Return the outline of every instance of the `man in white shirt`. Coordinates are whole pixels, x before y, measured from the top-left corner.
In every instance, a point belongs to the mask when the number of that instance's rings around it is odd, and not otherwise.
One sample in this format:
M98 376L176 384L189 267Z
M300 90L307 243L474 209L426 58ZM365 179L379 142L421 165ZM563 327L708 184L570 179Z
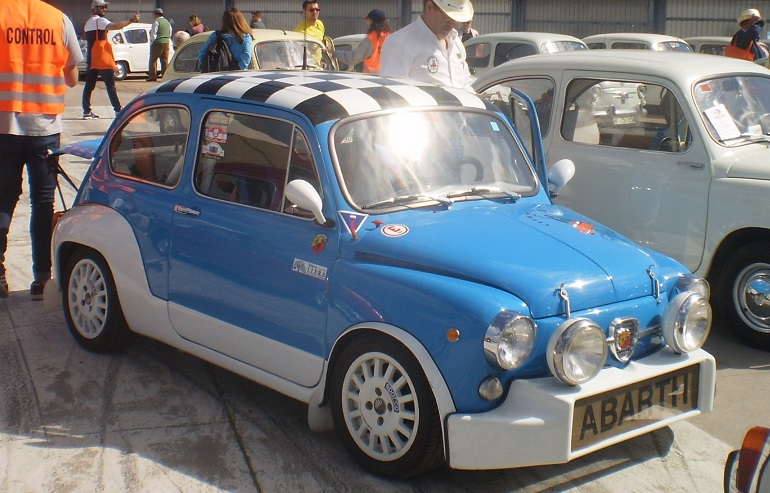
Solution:
M471 76L465 58L465 50L455 28L456 22L465 22L473 18L474 10L469 0L425 0L423 12L417 20L387 37L382 47L380 75L390 77L405 78L470 90Z

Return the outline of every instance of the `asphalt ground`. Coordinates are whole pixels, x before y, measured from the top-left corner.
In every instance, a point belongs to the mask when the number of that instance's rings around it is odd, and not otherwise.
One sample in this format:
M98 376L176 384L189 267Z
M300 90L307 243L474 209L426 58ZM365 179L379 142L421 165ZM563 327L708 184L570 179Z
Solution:
M12 294L0 303L0 492L189 492L230 491L257 492L520 492L721 492L724 460L730 450L739 446L746 430L753 425L770 426L770 354L748 348L733 339L725 328L716 327L706 347L718 360L716 411L597 452L567 464L497 471L454 471L443 469L406 481L389 481L367 474L351 460L334 433L315 434L307 426L305 405L162 344L143 338L123 353L107 355L89 353L73 342L61 313L44 311L42 303L29 300L28 289L30 282L29 204L25 193L13 219L6 264ZM102 116L99 120L81 121L81 84L68 91L62 144L100 137L113 120L102 82L98 83L93 99L94 112ZM117 83L123 105L151 85L140 78ZM61 165L78 183L89 163L69 157ZM68 205L75 193L63 184Z

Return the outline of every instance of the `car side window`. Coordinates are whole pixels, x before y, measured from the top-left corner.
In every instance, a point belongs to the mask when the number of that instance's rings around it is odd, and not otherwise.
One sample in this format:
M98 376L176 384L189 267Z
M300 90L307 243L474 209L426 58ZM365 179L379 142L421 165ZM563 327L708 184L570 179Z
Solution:
M537 50L532 45L521 43L500 43L496 46L495 51L494 66L497 66L507 61L526 56L536 54Z
M184 73L198 72L198 54L204 43L199 43L191 43L184 46L176 52L173 61L173 66L175 72Z
M591 49L606 49L606 44L603 42L596 42L594 43L587 43L588 48Z
M197 159L195 171L195 189L202 194L217 199L253 207L276 211L280 211L283 203L283 193L291 157L290 150L292 145L293 125L285 121L253 115L215 111L208 114L204 122L203 140Z
M466 47L466 61L471 68L483 68L488 67L491 53L491 43L475 43Z
M124 42L124 40L122 34L119 32L112 36L111 42L114 44L123 44Z
M512 123L521 131L523 126L521 119L509 100L510 88L513 87L522 91L534 102L542 136L547 135L550 129L552 114L554 91L554 82L550 78L537 78L519 79L507 81L487 89L482 93L488 96L490 101L503 111Z
M656 84L628 81L577 79L571 82L567 89L561 131L565 140L587 144L665 152L684 152L690 147L692 139L689 125L680 104L670 89Z
M611 47L613 49L628 49L647 50L652 49L647 44L639 42L614 42Z
M110 168L114 174L174 188L179 181L183 165L188 135L187 128L174 132L164 131L158 116L163 113L173 113L179 121L189 121L190 117L187 108L171 106L167 107L153 107L134 114L130 118L115 135L109 144Z
M149 42L148 32L144 29L133 29L131 30L124 31L125 33L126 41L131 44L145 44Z

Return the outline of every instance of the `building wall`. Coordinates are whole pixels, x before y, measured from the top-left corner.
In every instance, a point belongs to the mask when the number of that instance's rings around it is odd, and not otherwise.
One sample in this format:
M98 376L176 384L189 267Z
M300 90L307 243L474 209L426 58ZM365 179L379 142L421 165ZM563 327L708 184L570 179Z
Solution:
M603 32L660 32L681 37L708 35L732 35L738 27L735 20L744 8L757 8L766 16L770 16L770 0L753 1L748 3L729 0L582 0L569 2L562 0L476 0L473 26L482 33L512 31L539 31L561 33L580 37ZM163 8L175 31L188 29L188 15L197 14L209 28L216 29L220 25L222 13L228 4L238 7L249 20L251 10L260 10L268 28L291 30L302 19L301 0L144 0L112 0L107 17L118 22L138 10L143 21L152 22L152 10L157 6ZM424 0L320 0L321 16L331 37L365 32L365 24L362 18L370 9L379 8L386 13L394 30L399 28L417 18L422 10ZM47 0L71 17L79 34L87 18L91 15L90 0Z

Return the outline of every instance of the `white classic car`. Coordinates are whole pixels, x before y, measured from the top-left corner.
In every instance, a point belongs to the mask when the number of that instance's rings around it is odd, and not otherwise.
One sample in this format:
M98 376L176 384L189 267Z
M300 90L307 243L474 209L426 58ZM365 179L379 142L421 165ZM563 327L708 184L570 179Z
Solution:
M150 40L149 32L153 24L145 23L133 23L121 29L109 31L109 40L112 46L116 65L115 80L123 80L131 73L147 74L149 72ZM86 40L80 39L80 45L84 58L87 54ZM82 76L86 70L85 60L78 65L79 71ZM170 52L173 56L173 47ZM158 62L157 69L161 68Z
M660 34L650 33L641 33L630 32L626 33L610 33L591 35L582 39L590 49L628 49L662 51L675 51L688 52L692 51L689 45L683 40L677 37Z
M561 34L538 32L500 32L480 35L465 41L466 59L469 67L473 74L478 76L507 61L525 56L536 54L556 53L562 51L587 50L588 48L581 40L572 36Z
M694 53L700 53L716 55L724 55L725 46L731 45L732 37L728 36L701 36L697 37L691 37L683 39L690 45ZM767 67L769 59L768 57L754 61L756 63ZM767 40L760 40L766 51L770 52L770 47Z
M556 202L575 209L638 242L676 258L712 283L714 304L731 329L748 342L770 349L770 215L767 211L770 193L770 71L742 60L707 55L643 51L593 50L528 57L503 64L476 80L473 87L506 110L515 121L521 121L521 107L509 97L511 86L522 90L535 100L549 166L563 158L573 159L577 170L575 178L559 193ZM603 106L591 105L596 101L604 101Z

